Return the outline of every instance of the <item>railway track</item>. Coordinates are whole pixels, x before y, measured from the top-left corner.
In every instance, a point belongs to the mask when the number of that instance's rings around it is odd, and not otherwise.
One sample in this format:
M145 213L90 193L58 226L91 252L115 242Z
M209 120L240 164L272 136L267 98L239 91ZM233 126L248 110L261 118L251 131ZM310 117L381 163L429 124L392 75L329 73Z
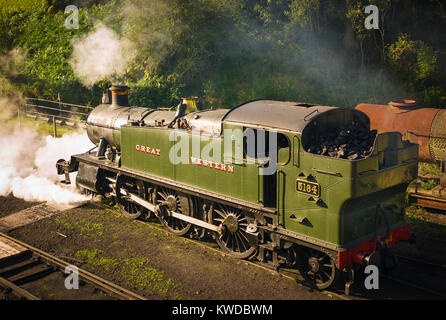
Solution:
M35 295L24 288L23 284L35 281L58 272L61 278L59 282L63 285L63 278L67 275L62 275L66 267L72 264L15 239L7 235L0 233L0 239L6 239L26 248L28 252L28 256L13 264L6 266L0 265L0 287L6 288L20 298L31 299L39 299L38 295ZM89 286L91 290L99 290L109 295L109 299L144 299L144 298L127 290L79 268L79 280ZM242 260L239 262L266 270L297 283L302 286L312 290L317 290L308 283L303 278L297 270L281 268L277 270L261 263L256 261L250 261ZM409 287L413 290L425 292L429 296L446 298L446 294L439 291L412 281L391 275L381 275L382 280L398 284L398 286ZM347 296L340 290L318 290L330 297L345 300L365 299L369 298L366 293L360 293L354 289L351 296ZM224 256L234 259L233 257L221 250L215 242L199 240L192 238L181 237L184 241L192 243ZM399 260L404 260L413 264L423 265L427 265L444 273L446 266L410 257L398 255ZM89 203L101 209L109 210L121 216L122 215L118 210L94 201ZM137 219L135 222L143 224L149 224L151 227L168 232L163 226L155 224L150 221ZM76 261L68 257L64 257L65 260L72 261L79 266L83 261ZM85 299L85 296L80 298Z
M444 211L446 211L446 199L442 197L436 197L418 193L411 193L409 196L409 203L412 205L429 208L438 210L442 210L444 215Z
M443 270L446 271L446 264L441 264L423 260L417 258L404 256L400 255L394 255L399 259L401 259L426 265L438 268Z
M422 285L416 284L412 282L397 278L392 276L386 275L381 275L382 278L389 280L396 283L401 284L404 286L412 288L420 291L425 292L431 295L442 298L446 298L446 293L440 292L436 290L431 289Z
M41 300L39 297L25 287L31 283L35 286L36 281L41 281L47 277L57 275L58 274L60 282L62 288L67 275L63 272L72 264L0 232L0 243L3 243L4 251L14 252L13 256L0 260L0 287L20 298L32 300ZM85 299L85 294L95 296L98 290L107 295L99 298L126 300L146 300L145 298L83 269L77 267L80 284L79 290L66 290L65 288L66 293L71 292L69 298L73 300L73 294L79 294L74 298Z
M408 279L408 275L405 277L398 277L385 274L381 276L386 279L420 291L425 292L436 297L446 298L446 276L445 278L446 265L424 260L418 258L399 255L395 255L400 261L404 260L409 263L405 269L414 268L414 264L422 265L423 267L424 275L416 276L417 282L412 279ZM428 283L428 285L419 282L420 280ZM432 280L428 278L432 276ZM429 274L429 277L425 276Z

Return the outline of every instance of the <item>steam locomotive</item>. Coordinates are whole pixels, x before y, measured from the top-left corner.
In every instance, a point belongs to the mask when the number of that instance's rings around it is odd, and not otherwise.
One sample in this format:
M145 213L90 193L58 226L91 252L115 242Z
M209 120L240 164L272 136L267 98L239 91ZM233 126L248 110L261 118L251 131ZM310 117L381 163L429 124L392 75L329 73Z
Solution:
M345 288L351 284L355 269L368 264L380 265L386 255L387 249L400 241L414 241L414 235L405 219L405 197L407 185L417 177L418 145L403 140L400 133L390 131L370 136L370 119L359 110L292 102L265 100L250 101L231 109L203 110L197 106L196 98L186 98L175 108L149 108L131 107L128 102L128 86L112 86L112 103L98 105L89 115L87 121L87 133L95 148L82 154L73 155L69 161L61 160L57 162L58 174L64 174L68 183L70 172L77 171L76 184L80 189L107 196L113 196L124 215L132 219L153 213L169 231L180 236L193 231L199 237L211 234L222 249L236 258L253 259L276 268L286 265L297 266L303 276L321 290L334 284L343 270L350 276ZM323 143L326 136L353 125L359 125L368 137L372 137L370 150L361 157L333 157L324 150L315 153L312 146ZM257 152L261 145L266 145L264 153Z

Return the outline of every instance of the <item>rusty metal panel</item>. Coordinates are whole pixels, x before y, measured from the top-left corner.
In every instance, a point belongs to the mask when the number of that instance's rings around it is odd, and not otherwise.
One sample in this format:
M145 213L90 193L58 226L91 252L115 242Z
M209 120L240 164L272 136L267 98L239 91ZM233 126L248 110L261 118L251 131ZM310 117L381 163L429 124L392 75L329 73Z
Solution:
M431 156L431 152L429 148L429 142L431 134L431 129L433 121L439 109L429 108L417 108L412 107L406 108L387 105L367 104L359 104L355 109L363 112L369 116L370 120L371 129L377 129L378 133L385 132L400 132L403 136L403 138L419 145L419 161L434 162Z
M436 161L446 161L446 110L439 110L434 119L432 125L430 134L431 136L429 143L431 158Z

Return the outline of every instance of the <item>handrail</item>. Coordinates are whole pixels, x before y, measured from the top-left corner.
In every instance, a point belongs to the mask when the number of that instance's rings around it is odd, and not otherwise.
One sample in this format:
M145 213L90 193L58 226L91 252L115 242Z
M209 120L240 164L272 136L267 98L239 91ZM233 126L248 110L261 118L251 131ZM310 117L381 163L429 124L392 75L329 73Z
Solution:
M79 107L91 109L94 109L94 107L87 106L74 104L62 102L49 100L37 98L33 98L25 97L26 100L33 100L49 102L57 104L61 104L66 105Z
M87 113L78 112L66 110L55 108L43 106L38 105L26 104L24 105L38 108L41 108L49 110L53 110L59 112L63 112L75 114L82 115L84 115L85 116L89 114Z

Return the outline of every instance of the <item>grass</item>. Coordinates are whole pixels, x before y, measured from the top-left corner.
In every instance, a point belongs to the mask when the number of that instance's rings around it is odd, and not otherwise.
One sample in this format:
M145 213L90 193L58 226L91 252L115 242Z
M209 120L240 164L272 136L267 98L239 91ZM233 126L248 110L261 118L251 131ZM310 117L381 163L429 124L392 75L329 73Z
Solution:
M433 179L431 179L425 182L421 183L421 187L426 190L431 190L437 186L439 184Z
M422 207L410 206L406 212L406 217L408 221L414 229L435 237L446 239L446 225L439 224L436 222L429 219L425 214L427 213L427 209Z
M421 171L427 174L438 175L440 174L440 170L438 166L436 164L420 162L419 165L419 169L421 169Z
M66 229L71 231L75 230L77 232L82 236L89 237L102 236L104 227L101 222L95 222L85 218L78 221L68 222L64 216L60 215L56 217L55 216L54 220L58 225L62 226Z
M56 216L54 219L55 223L59 225L64 227L65 229L69 230L73 230L74 228L74 226L63 218L61 217L63 216Z
M150 260L144 257L135 257L122 259L106 257L103 250L95 249L84 249L76 252L75 256L77 259L81 259L93 266L101 268L106 271L114 271L114 273L122 277L136 286L142 289L148 289L164 297L167 297L169 292L173 292L179 285L174 282L171 278L166 278L163 271L160 271L150 266ZM180 295L174 294L173 299L181 299Z
M29 127L37 128L37 130L40 134L45 135L49 135L53 136L54 134L53 129L53 125L54 124L41 121L37 121L31 118L25 118L21 117L20 122L20 124ZM56 124L56 131L57 137L60 137L67 133L79 132L80 134L81 130L79 129L75 129L64 127L62 127ZM16 116L11 120L14 122L18 123L18 117Z
M420 162L419 165L419 169L423 174L427 174L435 176L440 176L441 172L439 166L435 164L429 163ZM438 182L434 179L430 179L421 183L421 187L426 190L431 190L437 186Z
M57 224L85 238L91 239L92 242L90 247L81 249L74 254L75 258L85 261L89 265L114 274L135 286L141 289L148 289L152 292L161 297L172 299L182 299L176 290L180 285L172 279L165 276L164 272L153 267L150 260L146 257L129 252L127 247L120 241L118 241L117 230L109 230L109 234L115 232L116 237L112 236L115 240L105 248L100 249L94 247L93 243L101 243L98 237L102 236L105 228L102 222L103 216L102 214L106 212L110 213L110 210L104 210L93 208L87 210L89 216L74 218L74 216L67 213L56 216L54 220ZM144 224L134 224L139 228L135 231L146 227ZM106 252L115 252L118 247L117 254L111 254Z
M102 268L107 271L111 271L114 267L118 265L118 260L114 258L109 258L103 257L104 250L94 249L82 249L84 250L80 250L75 253L75 258L83 260L90 264L94 266L98 266Z

